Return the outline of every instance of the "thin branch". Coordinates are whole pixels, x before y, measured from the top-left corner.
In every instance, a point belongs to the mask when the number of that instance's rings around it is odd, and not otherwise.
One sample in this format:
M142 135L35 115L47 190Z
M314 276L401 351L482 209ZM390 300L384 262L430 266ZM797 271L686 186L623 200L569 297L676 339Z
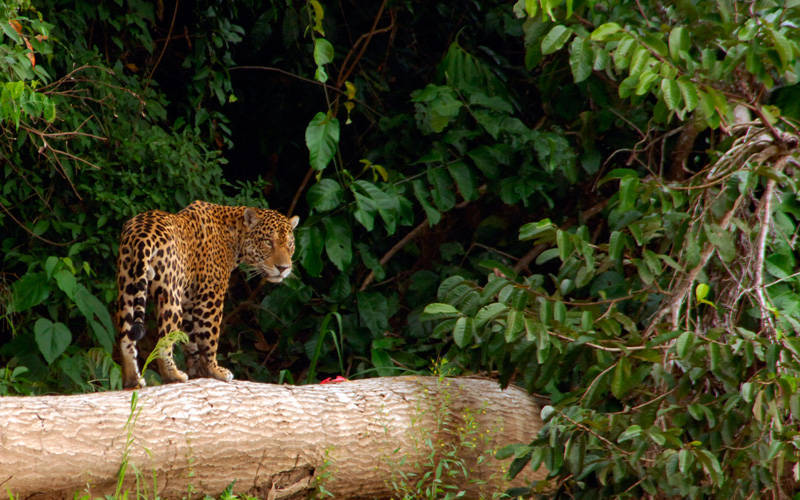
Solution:
M360 36L356 41L351 50L347 55L342 64L342 68L337 79L337 86L341 87L344 83L348 79L363 56L373 36L376 34L392 30L393 22L388 27L378 30L377 25L382 16L388 0L383 0L375 17L370 31ZM349 67L345 67L355 47L358 46L362 39L364 40L358 53Z
M706 242L703 250L700 256L698 264L682 279L669 303L658 311L654 316L644 334L645 339L649 336L656 327L658 322L668 314L670 314L672 327L673 330L677 329L679 320L680 311L691 289L694 282L701 271L706 265L713 254L716 248L712 242ZM720 222L720 227L723 231L727 230L735 213L743 199L744 195L740 194L736 199L731 209L728 211Z
M175 5L167 35L159 55L146 80L144 88L144 92L146 92L152 80L153 76L161 61L165 53L167 47L170 41L174 26L179 5L179 0L175 0Z
M771 225L772 213L772 200L776 185L776 181L770 177L767 182L760 209L761 215L761 226L759 232L757 243L757 250L753 285L759 305L761 316L761 327L771 333L775 333L775 327L772 318L772 314L769 307L769 303L764 292L764 285L763 272L765 259L767 234ZM782 168L786 161L782 159L777 162L776 169Z
M32 231L13 215L8 209L5 205L0 202L0 208L19 226L28 233L35 238L40 240L48 244L56 246L67 246L71 244L77 240L72 240L71 242L63 243L55 242L51 240L47 239L36 234Z
M394 245L392 247L380 260L380 265L383 266L398 252L407 244L418 236L429 224L427 216L423 221ZM364 291L371 283L374 279L374 272L370 271L358 291Z
M429 223L427 216L423 221L410 232L394 245L386 253L379 261L381 266L385 265L389 260L407 244L418 236ZM364 291L374 279L374 273L370 271L358 291ZM454 209L461 209L468 205L471 201L465 200L455 205ZM487 186L482 184L478 189L479 195L483 195L486 192Z
M241 65L228 68L229 71L240 70L258 70L278 73L310 84L321 86L326 89L337 93L341 95L346 95L346 91L331 85L290 72L280 68L267 66L251 65ZM382 116L382 113L381 113L361 100L355 99L352 100L376 115Z
M296 192L293 198L286 215L289 217L292 215L302 193L309 182L312 176L314 171L313 167L310 167L307 172L304 178Z

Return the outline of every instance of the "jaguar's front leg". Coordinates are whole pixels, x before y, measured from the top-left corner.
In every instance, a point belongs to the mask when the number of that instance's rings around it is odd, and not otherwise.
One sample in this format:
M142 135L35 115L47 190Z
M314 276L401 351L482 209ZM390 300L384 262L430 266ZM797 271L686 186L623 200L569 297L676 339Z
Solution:
M185 349L188 370L191 377L209 377L228 382L234 380L231 371L218 365L216 357L222 317L222 295L216 293L207 301L195 306L192 311L192 327L189 336L189 343Z

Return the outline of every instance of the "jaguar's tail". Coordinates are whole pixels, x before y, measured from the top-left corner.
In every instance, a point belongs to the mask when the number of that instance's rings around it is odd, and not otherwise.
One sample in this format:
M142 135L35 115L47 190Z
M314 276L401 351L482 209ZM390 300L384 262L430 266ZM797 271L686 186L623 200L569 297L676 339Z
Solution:
M149 281L153 279L153 271L146 259L134 250L126 247L123 242L120 246L120 252L118 266L118 327L121 336L126 336L133 341L137 341L143 338L146 332L144 324L147 293Z

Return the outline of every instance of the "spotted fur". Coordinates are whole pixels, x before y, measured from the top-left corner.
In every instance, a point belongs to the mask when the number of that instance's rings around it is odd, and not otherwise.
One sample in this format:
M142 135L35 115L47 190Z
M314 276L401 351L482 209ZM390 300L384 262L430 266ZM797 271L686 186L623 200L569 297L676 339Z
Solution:
M232 373L217 364L216 358L224 298L232 271L240 262L265 275L268 281L279 283L291 273L294 248L293 230L299 222L298 216L288 218L273 210L244 207L221 206L201 201L196 201L176 214L153 210L135 216L123 225L118 260L118 291L117 319L124 388L146 385L138 369L136 342L144 337L146 300L153 299L156 311L159 338L179 328L189 335L189 343L184 346L187 374L178 369L173 359L171 348L165 350L157 360L163 382L184 382L190 377L211 377L225 381L232 381Z

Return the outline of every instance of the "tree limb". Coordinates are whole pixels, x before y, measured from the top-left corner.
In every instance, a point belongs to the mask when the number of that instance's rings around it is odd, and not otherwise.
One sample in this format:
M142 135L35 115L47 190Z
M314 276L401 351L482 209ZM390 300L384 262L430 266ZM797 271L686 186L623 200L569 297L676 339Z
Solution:
M398 493L391 488L395 479L413 477L417 480L436 467L437 456L459 447L446 460L461 459L470 474L457 485L471 498L545 478L545 470L533 471L528 467L511 483L503 479L505 464L493 458L493 450L512 443L529 443L542 427L539 407L528 394L517 388L500 389L497 381L475 378L391 377L322 385L286 386L238 381L226 383L210 379L146 388L137 392L121 391L66 396L0 397L0 484L0 498L73 498L74 492L85 492L92 498L115 492L120 465L125 473L123 490L135 491L138 482L147 497L180 498L188 492L218 496L234 479L236 492L266 498L307 498L319 483L336 498L387 498ZM475 429L473 434L464 434L466 428Z

